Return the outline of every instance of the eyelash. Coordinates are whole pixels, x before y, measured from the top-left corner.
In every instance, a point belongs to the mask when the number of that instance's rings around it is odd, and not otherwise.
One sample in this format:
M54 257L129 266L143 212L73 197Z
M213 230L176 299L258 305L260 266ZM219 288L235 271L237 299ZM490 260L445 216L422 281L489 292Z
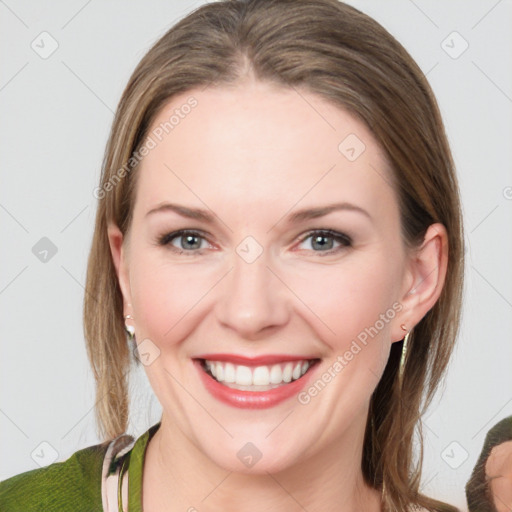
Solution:
M337 248L326 251L312 251L321 256L331 255L338 252L344 248L351 247L352 245L352 240L348 235L328 229L318 229L310 231L302 237L298 242L301 243L314 235L320 236L329 237L342 244L342 246ZM170 244L173 240L181 236L192 235L206 240L206 238L201 232L192 230L181 230L166 234L158 238L158 244L162 246L169 246L170 250L179 254L187 254L187 256L193 256L203 254L204 249L198 249L187 251L179 249Z

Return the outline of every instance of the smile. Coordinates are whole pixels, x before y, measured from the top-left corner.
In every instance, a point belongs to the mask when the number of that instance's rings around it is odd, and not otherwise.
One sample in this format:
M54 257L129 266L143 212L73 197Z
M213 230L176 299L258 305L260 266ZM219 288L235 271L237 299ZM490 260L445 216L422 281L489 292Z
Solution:
M253 367L241 365L237 365L229 362L204 360L203 367L205 371L211 375L214 379L228 387L235 389L253 391L262 391L275 388L281 385L289 383L298 379L304 375L308 370L313 361L305 360L294 362L287 362L279 364L259 366Z
M298 394L305 386L320 359L316 358L277 356L269 356L252 359L236 356L220 354L194 358L194 363L200 374L201 381L213 397L229 405L244 408L267 408L275 405Z

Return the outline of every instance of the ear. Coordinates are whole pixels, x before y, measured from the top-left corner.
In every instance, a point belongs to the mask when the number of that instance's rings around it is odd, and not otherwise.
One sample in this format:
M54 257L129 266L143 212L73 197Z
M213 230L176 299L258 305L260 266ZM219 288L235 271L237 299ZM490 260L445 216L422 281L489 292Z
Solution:
M443 224L436 223L429 226L425 234L422 245L418 248L413 250L408 257L407 270L404 277L404 285L400 302L403 306L394 329L392 341L401 341L407 333L399 327L404 324L408 332L413 329L436 303L442 291L445 280L448 261L448 238L446 229Z
M123 297L125 314L131 314L131 291L129 277L128 256L125 243L123 243L125 238L118 226L112 223L108 225L107 231L110 248L119 284Z

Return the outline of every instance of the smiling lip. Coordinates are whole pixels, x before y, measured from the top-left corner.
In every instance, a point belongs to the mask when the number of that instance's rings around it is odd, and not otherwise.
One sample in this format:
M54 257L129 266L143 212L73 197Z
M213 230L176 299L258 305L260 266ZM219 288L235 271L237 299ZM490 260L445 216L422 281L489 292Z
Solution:
M216 361L229 362L234 364L250 366L255 366L276 364L284 362L290 362L302 360L309 360L318 359L318 357L313 356L291 355L279 354L260 356L250 358L238 355L221 353L222 354L205 354L194 357L194 359L199 359Z
M279 355L270 355L251 358L229 354L205 354L193 359L194 365L199 373L199 377L207 390L213 397L230 406L247 409L260 409L273 407L299 393L306 385L315 371L319 358L314 358L301 356ZM231 388L219 382L204 370L203 364L204 360L229 362L235 364L249 366L269 365L300 360L309 360L313 362L307 372L296 380L265 391L248 391Z

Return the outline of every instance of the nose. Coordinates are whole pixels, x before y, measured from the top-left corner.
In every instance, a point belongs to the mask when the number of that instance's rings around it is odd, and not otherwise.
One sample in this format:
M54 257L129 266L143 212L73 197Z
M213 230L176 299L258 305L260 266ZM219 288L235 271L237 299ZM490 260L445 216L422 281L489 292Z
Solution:
M236 331L237 336L249 340L256 340L285 325L289 319L291 305L289 301L290 297L290 292L286 286L278 277L267 257L268 251L264 251L255 261L249 262L235 253L233 259L233 268L224 279L220 290L221 296L217 302L216 309L216 317L223 327Z

